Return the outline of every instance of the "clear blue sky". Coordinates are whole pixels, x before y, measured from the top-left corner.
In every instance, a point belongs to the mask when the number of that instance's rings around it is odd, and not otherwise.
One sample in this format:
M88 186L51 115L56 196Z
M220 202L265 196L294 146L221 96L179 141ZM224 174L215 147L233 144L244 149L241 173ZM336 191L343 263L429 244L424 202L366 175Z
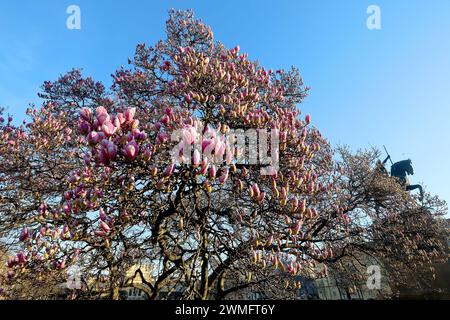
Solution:
M140 42L151 44L164 36L164 25L169 8L192 8L213 30L216 38L229 47L239 44L242 50L269 68L287 68L294 64L301 68L306 83L312 87L311 94L302 106L303 111L312 114L313 121L333 144L344 143L355 149L386 144L394 160L412 158L416 173L411 182L423 182L429 190L450 202L450 104L450 0L412 0L278 1L217 1L209 0L139 1L29 0L25 1L2 1L0 5L0 105L9 107L8 111L18 116L24 112L29 102L38 102L36 94L43 80L53 80L73 67L82 67L85 74L110 84L110 74L133 54L135 45ZM366 9L371 3L381 7L382 30L371 30L366 29ZM81 30L67 30L66 25L66 8L73 3L81 8Z

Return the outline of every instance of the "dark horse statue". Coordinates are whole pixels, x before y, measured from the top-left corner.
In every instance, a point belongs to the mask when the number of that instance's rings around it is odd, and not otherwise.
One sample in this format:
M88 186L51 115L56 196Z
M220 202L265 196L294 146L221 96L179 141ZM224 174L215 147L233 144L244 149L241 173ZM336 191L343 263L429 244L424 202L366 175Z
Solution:
M420 193L420 198L422 201L423 197L423 190L422 186L418 184L414 185L410 185L408 180L407 175L413 175L414 171L412 166L412 162L410 159L406 160L405 160L394 163L391 167L391 176L397 178L399 182L407 191L411 191L417 189L419 189Z

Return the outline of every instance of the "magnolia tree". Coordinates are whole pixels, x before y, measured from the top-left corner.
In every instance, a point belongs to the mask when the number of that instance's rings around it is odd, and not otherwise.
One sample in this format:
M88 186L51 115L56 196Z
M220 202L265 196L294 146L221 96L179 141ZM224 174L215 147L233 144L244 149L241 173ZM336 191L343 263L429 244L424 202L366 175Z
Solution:
M72 298L119 297L119 289L139 276L148 297L155 300L167 297L173 292L186 299L226 299L242 292L259 292L269 298L294 297L299 286L296 276L325 277L329 267L342 268L345 260L363 253L374 257L382 264L392 269L391 277L399 282L402 267L418 270L442 256L440 230L434 216L445 211L438 199L428 197L429 207L437 208L434 213L420 205L392 179L373 169L372 154L352 155L344 150L336 160L330 145L310 123L310 115L302 116L298 107L308 92L297 69L272 71L247 58L237 47L229 49L214 41L212 31L188 11L172 11L166 26L167 39L151 47L138 45L134 59L129 60L130 68L121 68L114 74L111 90L74 70L54 82L46 82L40 96L45 102L40 109L32 107L27 112L31 120L15 127L11 118L0 118L0 232L10 249L17 250L7 263L7 275L11 296L24 280L39 286L39 279L50 279L59 284L66 282L68 269L77 269L76 285L69 287ZM147 275L138 267L130 280L125 275L131 266L151 265L151 273ZM353 276L362 277L365 271Z

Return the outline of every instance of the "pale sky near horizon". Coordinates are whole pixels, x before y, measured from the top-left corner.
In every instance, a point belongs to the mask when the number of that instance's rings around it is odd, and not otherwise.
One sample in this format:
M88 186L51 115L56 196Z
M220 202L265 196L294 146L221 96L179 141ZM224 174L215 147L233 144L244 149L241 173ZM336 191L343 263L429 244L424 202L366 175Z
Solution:
M85 74L110 85L110 75L132 55L136 44L142 42L153 44L163 36L169 8L183 9L190 8L212 28L215 38L231 48L239 43L242 51L268 68L289 68L292 64L300 68L306 84L311 87L310 95L300 107L304 113L311 113L314 125L334 144L347 144L353 149L387 146L394 161L412 158L416 174L410 178L413 183L423 183L429 191L450 202L450 124L450 0L415 0L281 1L240 1L172 0L168 1L44 0L39 1L25 0L20 3L7 1L0 3L0 105L21 119L29 102L39 102L36 94L43 81L52 80L74 67L83 68ZM66 28L67 7L73 4L81 8L81 30L70 30ZM366 27L367 7L373 4L381 8L381 30L370 30Z

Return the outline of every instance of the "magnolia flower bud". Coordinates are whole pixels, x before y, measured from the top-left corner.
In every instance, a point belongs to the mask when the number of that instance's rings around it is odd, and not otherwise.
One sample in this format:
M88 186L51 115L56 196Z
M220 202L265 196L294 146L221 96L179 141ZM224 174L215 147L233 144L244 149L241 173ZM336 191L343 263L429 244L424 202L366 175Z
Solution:
M193 155L193 162L194 166L196 166L200 165L201 161L201 157L200 153L198 149L195 149Z
M65 191L63 195L65 200L70 200L72 197L72 191Z
M99 134L95 131L93 131L89 133L87 137L88 142L92 144L96 144L100 141L99 138Z
M69 214L71 211L71 207L70 203L66 203L63 205L63 209L66 214Z
M102 207L100 210L100 216L99 214L101 221L106 221L107 216L104 209Z
M67 224L66 223L63 227L63 232L61 232L65 235L67 235L69 232L69 228Z
M208 170L209 165L207 161L207 159L203 159L199 173L202 175L206 174L206 173Z
M254 192L252 187L250 187L248 192L250 197L253 198L254 196Z
M143 157L144 161L149 162L151 158L152 154L151 150L149 148L145 148L144 152L143 153Z
M169 139L169 135L167 133L163 132L159 132L157 136L157 143L163 144L164 143L168 141Z
M286 187L282 187L281 190L281 197L284 199L288 198L287 197L288 192Z
M109 233L110 229L109 225L105 222L101 220L100 222L100 226L105 233Z
M173 163L169 165L168 165L164 171L164 173L163 171L164 176L169 176L173 174L175 168L175 164Z
M168 126L168 125L170 121L170 117L168 115L164 115L159 121L166 126Z
M238 183L237 181L239 192L242 192L244 188L244 182L242 180L238 179Z
M348 225L351 221L351 220L347 214L343 214L342 217L345 224Z
M299 232L301 226L303 222L301 221L303 220L298 220L295 224L293 230L294 235L297 235Z
M24 241L28 240L30 235L29 236L29 232L27 228L23 228L20 235L19 240L20 241Z
M222 184L223 184L227 181L229 172L228 169L223 169L219 178L219 182Z
M7 266L8 268L12 268L15 264L15 259L13 257L9 257L8 261L7 262Z
M96 235L100 237L104 237L103 238L107 236L105 235L107 235L105 231L101 230L96 230L95 232L95 236Z
M20 265L21 264L25 263L25 257L23 251L20 251L17 255L17 261Z
M311 193L315 190L315 186L314 181L311 181L308 187L308 191Z
M210 169L209 167L209 174L212 179L214 179L216 176L216 167L214 165L211 165Z
M309 125L311 121L311 117L308 113L305 117L305 121L307 125Z
M257 198L258 203L259 202L262 202L264 199L266 194L265 192L261 192Z
M306 199L304 199L300 202L300 206L299 209L302 214L305 212L306 208Z
M252 193L255 198L258 198L260 195L260 191L259 187L255 182L251 187Z
M87 154L83 157L85 165L88 166L90 165L91 159L90 155Z
M298 198L294 196L295 197L291 198L291 200L292 210L295 211L299 204Z

